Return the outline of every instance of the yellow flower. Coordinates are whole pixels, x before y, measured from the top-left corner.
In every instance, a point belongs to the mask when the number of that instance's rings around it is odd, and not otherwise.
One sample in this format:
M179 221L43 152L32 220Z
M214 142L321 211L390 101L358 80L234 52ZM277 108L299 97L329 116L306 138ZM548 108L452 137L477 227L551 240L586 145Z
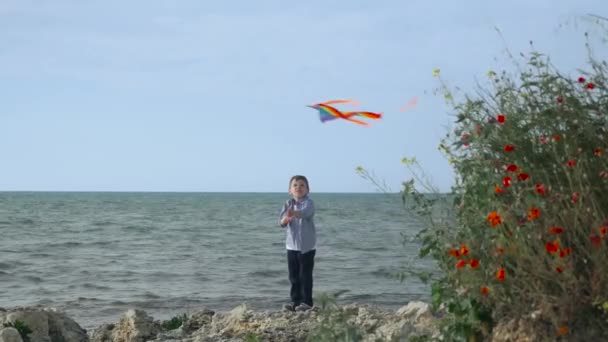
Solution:
M486 75L487 75L487 77L491 78L497 75L496 74L494 71L490 70L491 71L488 71Z
M440 71L441 70L437 68L433 70L433 77L439 77Z

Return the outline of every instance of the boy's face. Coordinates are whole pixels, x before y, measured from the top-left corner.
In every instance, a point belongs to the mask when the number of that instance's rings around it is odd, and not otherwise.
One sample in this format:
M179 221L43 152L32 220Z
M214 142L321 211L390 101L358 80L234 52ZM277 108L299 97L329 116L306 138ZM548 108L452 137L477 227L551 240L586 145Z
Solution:
M290 186L290 191L289 191L292 196L297 199L300 199L304 197L308 194L308 188L306 184L303 180L293 180Z

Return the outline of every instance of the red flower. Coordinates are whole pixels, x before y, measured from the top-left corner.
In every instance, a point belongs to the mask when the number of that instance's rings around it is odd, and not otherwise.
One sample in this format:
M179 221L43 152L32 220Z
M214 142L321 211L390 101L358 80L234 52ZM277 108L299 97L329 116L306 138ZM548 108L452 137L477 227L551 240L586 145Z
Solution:
M500 268L497 272L497 273L496 277L498 281L504 281L506 275L505 272L504 268Z
M599 149L594 149L593 153L595 154L593 155L600 156L601 156L603 152L602 149L601 149L597 148Z
M562 104L563 102L563 98L562 96L558 96L556 99L556 101L558 104Z
M503 178L503 185L505 188L510 186L511 185L511 181L512 181L511 177L506 176L506 177Z
M460 260L456 263L456 267L459 269L463 268L466 264L466 261L461 259L462 260Z
M572 168L573 167L575 166L577 162L575 161L577 160L570 160L567 162L567 166Z
M579 194L580 195L578 192L574 192L573 194L572 192L571 199L571 203L573 203L573 204L577 202L579 198Z
M529 175L523 172L522 172L518 174L518 179L522 181L524 181L528 179L529 179Z
M550 233L556 234L560 234L564 232L564 229L561 227L550 227L549 230Z
M504 192L504 191L500 186L496 185L495 186L494 192L497 194L500 194Z
M535 188L536 188L536 192L541 195L545 195L546 192L543 184L541 183L536 183Z
M540 209L535 207L532 207L528 210L527 215L528 219L531 220L538 218L540 215Z
M460 254L463 256L467 255L469 252L469 251L466 245L464 244L461 245Z
M596 247L600 247L601 245L601 240L600 236L596 235L593 235L589 237L591 243Z
M456 249L452 249L448 251L449 254L456 258L460 257L460 254L458 250Z
M578 80L579 83L583 83L587 80L585 78L581 77L579 77Z
M562 138L558 135L553 135L552 138L554 141L558 141Z
M479 266L479 260L475 259L471 259L469 263L470 267L474 269L478 268Z
M552 254L558 252L559 248L559 243L556 239L554 242L547 242L545 247L546 251Z
M497 117L497 121L502 124L503 123L505 122L505 116L503 114L499 114Z
M489 288L485 286L483 286L482 288L481 286L481 291L482 295L487 295L489 292Z
M504 248L500 247L499 246L496 250L496 253L499 254L503 254L504 252Z
M608 227L604 226L601 226L599 229L601 236L604 236L608 234Z
M593 83L589 83L587 84L586 84L585 88L591 90L595 88L595 85Z
M563 258L568 255L571 254L571 249L569 246L568 248L562 249L559 251L559 254L560 258Z
M539 136L539 141L544 144L547 143L547 137L545 136L541 136L540 138Z
M507 152L511 152L515 150L515 146L509 144L504 146L504 151Z
M558 266L557 268L556 266L556 270L558 273L562 273L563 272L563 268Z
M497 212L490 212L487 217L487 221L489 222L492 227L494 227L497 225L502 223L502 220L500 216Z
M467 133L463 133L461 137L461 141L463 141L463 146L467 147L471 144L467 141L470 136L471 135Z
M507 172L514 172L518 170L518 169L517 165L513 164L511 164L507 166L506 169Z

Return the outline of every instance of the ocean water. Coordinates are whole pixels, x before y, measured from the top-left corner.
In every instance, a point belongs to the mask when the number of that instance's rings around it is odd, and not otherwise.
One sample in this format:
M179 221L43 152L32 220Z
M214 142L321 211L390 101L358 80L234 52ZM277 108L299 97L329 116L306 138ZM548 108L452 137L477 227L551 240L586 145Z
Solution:
M115 322L129 308L143 309L156 319L168 319L175 315L205 307L215 310L228 310L244 302L256 310L276 310L290 299L283 229L278 226L278 213L288 194L268 193L162 193L0 192L0 307L41 304L55 307L66 312L82 326L89 329L104 323ZM316 206L315 221L318 239L314 273L314 293L346 291L339 297L341 303L358 302L397 308L412 300L428 300L429 288L413 277L403 282L389 277L407 262L414 261L419 247L413 243L403 244L402 233L410 237L422 228L420 224L404 210L398 195L376 194L311 194ZM431 269L431 263L418 265Z

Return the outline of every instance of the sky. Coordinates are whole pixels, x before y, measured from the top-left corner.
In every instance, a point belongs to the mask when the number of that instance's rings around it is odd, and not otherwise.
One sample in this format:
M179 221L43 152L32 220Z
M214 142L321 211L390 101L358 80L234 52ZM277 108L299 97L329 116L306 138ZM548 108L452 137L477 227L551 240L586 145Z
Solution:
M504 57L506 48L515 53L530 51L529 42L552 57L553 63L567 72L586 65L583 31L589 29L580 18L589 13L608 16L605 0L466 1L412 0L381 1L343 0L278 1L134 0L130 1L0 0L0 191L162 191L195 192L286 192L290 176L301 173L309 178L311 192L377 192L377 187L356 173L356 166L364 167L394 192L409 176L400 159L415 156L430 180L441 191L450 191L455 174L437 147L453 119L453 112L433 90L439 85L432 71L438 67L449 84L470 90L490 70L509 69ZM342 98L359 100L358 109L383 112L383 118L366 128L340 119L321 124L318 113L305 105ZM417 106L406 113L398 110L416 96Z

